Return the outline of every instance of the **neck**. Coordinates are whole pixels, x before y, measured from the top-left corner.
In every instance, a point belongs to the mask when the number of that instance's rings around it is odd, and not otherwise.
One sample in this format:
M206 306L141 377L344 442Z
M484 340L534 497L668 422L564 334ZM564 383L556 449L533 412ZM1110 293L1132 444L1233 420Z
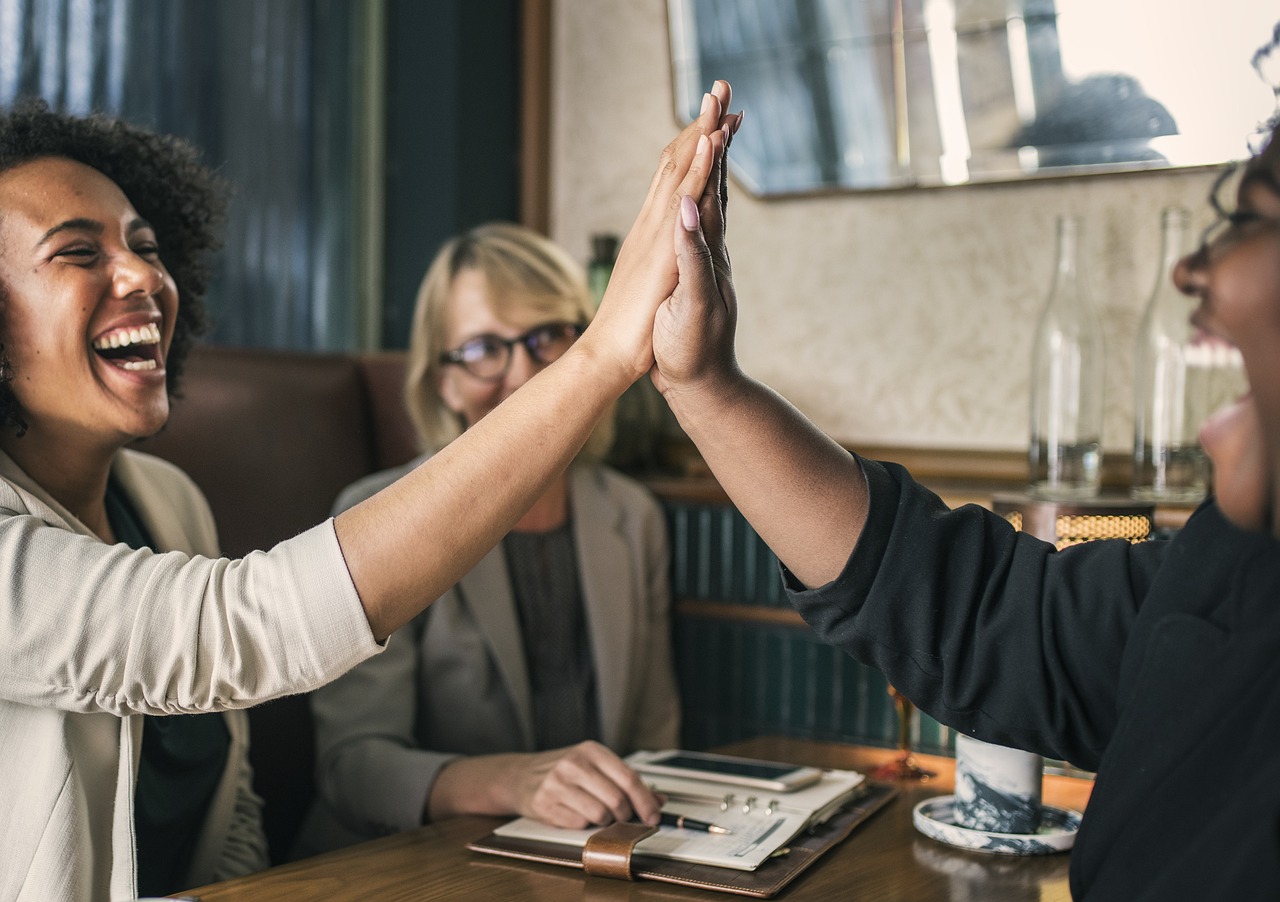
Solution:
M553 481L547 490L533 505L529 510L513 527L513 532L547 532L562 526L568 521L568 475L562 472Z
M112 462L119 448L87 448L62 438L54 439L33 428L20 438L8 431L0 439L0 447L40 486L55 500L100 538L107 542L115 541L106 515L105 492Z

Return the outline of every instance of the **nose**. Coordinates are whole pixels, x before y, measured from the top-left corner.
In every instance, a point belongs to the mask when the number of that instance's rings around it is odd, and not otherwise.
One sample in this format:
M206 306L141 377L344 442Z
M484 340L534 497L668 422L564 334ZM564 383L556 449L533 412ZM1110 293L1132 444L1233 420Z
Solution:
M1172 276L1175 285L1179 291L1189 296L1196 296L1200 295L1205 283L1206 264L1208 251L1206 246L1202 246L1196 250L1184 256L1175 264Z
M117 256L113 272L113 287L118 297L127 297L134 294L140 294L150 297L158 293L163 285L163 274L157 265L130 250L126 250Z
M512 349L512 357L505 378L506 385L512 390L520 387L542 369L543 365L534 358L526 345L518 342Z

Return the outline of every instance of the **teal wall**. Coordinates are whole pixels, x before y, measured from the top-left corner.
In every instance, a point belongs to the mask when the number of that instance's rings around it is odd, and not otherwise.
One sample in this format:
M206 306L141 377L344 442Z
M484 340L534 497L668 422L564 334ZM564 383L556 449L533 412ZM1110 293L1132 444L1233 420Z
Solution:
M807 627L700 616L692 604L677 616L673 628L677 673L684 709L683 743L689 748L705 748L766 734L891 747L898 741L895 710L882 673L817 640ZM664 500L672 544L672 588L676 600L702 600L768 608L790 608L782 590L776 558L733 506L696 503ZM952 732L925 715L917 715L914 748L927 753L951 754Z

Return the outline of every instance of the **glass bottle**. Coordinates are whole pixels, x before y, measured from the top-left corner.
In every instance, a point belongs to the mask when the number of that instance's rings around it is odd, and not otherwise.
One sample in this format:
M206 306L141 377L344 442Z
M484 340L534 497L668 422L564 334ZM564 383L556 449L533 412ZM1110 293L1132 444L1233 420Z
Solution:
M1182 254L1188 219L1187 210L1170 206L1162 212L1162 249L1157 277L1138 332L1135 357L1135 414L1131 496L1142 500L1192 502L1202 499L1207 489L1208 463L1196 437L1198 426L1208 412L1205 408L1208 398L1212 357L1193 346L1189 318L1193 302L1174 287L1170 273Z
M1077 215L1061 215L1057 223L1057 264L1052 286L1038 320L1032 354L1029 466L1030 493L1038 497L1060 500L1088 498L1097 495L1100 485L1101 441L1103 416L1104 356L1100 325L1082 275L1079 257L1081 225Z
M1210 481L1210 464L1198 441L1198 428L1219 406L1232 400L1243 390L1242 366L1238 351L1222 343L1198 335L1189 320L1195 302L1173 286L1172 269L1183 254L1189 215L1183 208L1169 207L1162 212L1162 247L1160 268L1139 329L1135 358L1135 402L1133 466L1130 494L1140 500L1174 503L1197 503L1205 497Z

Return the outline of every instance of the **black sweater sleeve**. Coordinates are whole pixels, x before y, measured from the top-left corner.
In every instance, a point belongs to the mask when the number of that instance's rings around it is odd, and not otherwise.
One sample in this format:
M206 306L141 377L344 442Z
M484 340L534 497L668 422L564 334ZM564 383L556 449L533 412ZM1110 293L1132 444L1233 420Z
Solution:
M974 504L951 510L899 466L861 460L871 494L868 522L841 576L825 586L806 591L785 574L792 603L820 637L880 671L916 705L941 722L994 743L1025 748L1093 770L1116 725L1116 685L1126 641L1164 553L1166 542L1097 541L1056 551L1052 545L1014 529L1004 518Z

